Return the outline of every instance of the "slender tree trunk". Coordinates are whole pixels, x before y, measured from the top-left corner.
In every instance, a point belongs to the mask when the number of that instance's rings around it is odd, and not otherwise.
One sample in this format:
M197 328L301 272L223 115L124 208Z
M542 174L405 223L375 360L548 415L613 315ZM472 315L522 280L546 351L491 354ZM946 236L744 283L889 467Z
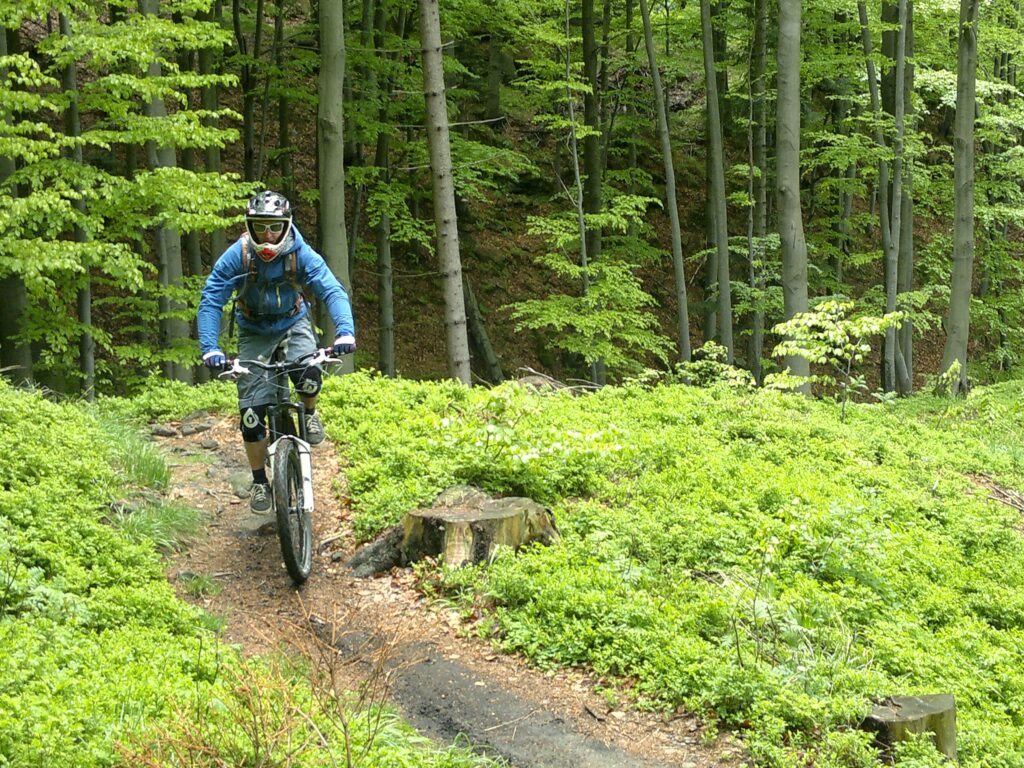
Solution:
M626 32L626 48L628 64L627 69L627 78L635 75L635 69L634 12L634 0L626 0L625 16ZM629 179L626 191L630 194L635 194L634 174L638 166L637 143L637 136L627 136L627 165L629 172ZM636 113L632 100L627 99L625 110L629 125L633 125L633 119ZM628 232L629 237L636 237L637 231L637 225L635 221L631 221Z
M585 175L584 200L585 214L600 214L603 206L602 195L604 145L601 118L601 102L603 97L599 75L599 63L600 55L596 38L596 21L594 17L594 0L582 0L581 28L584 60L584 77L591 90L584 94L584 121L590 130L583 143ZM593 223L587 223L587 252L591 261L599 259L602 249L602 227ZM605 381L604 361L596 361L591 367L591 377L595 384L603 385Z
M18 336L24 331L23 324L27 318L28 301L26 287L22 277L16 274L9 274L0 279L0 305L4 308L0 315L0 365L1 373L15 383L20 384L31 382L33 374L33 363L31 346L28 342L18 341ZM16 169L12 159L0 155L0 183L4 182ZM0 56L8 56L8 51L6 30L0 29ZM6 68L0 66L0 82L6 82ZM13 198L17 196L16 190L11 192Z
M291 158L292 149L290 136L291 110L286 88L282 88L278 98L278 167L281 178L281 189L286 198L291 199L294 195L294 187L292 175ZM279 73L284 76L285 69L284 39L284 22L285 18L283 0L277 0L278 4L275 17L275 38L276 66Z
M722 12L722 3L716 0L710 4L709 12L711 20L712 36L711 47L715 69L716 89L720 121L726 134L731 133L732 116L731 103L729 96L727 36L724 29L715 26L715 21Z
M600 96L600 82L598 76L599 53L597 48L594 12L594 0L582 0L582 30L585 81L590 87L590 91L584 94L584 123L590 130L583 141L584 167L585 171L584 198L585 214L600 214L602 207L602 190ZM587 249L590 260L599 258L601 251L602 232L599 226L587 224Z
M904 95L906 28L906 0L899 0L897 11L899 29L896 34L895 66L893 88L893 111L895 126L893 145L892 187L889 197L888 237L882 239L886 241L885 262L886 312L892 312L896 310L899 251L901 232L903 185L903 155L905 123ZM891 327L886 330L884 345L884 369L883 384L887 393L898 389L896 328Z
M711 189L711 180L714 172L710 147L711 141L709 123L706 118L704 124L706 150L704 154L705 168L704 189L705 193L705 210L704 222L706 253L704 266L703 337L704 342L713 340L718 336L717 311L718 278L719 270L714 207L714 196Z
M897 290L900 295L914 290L914 256L913 165L911 161L905 160L903 185ZM908 126L912 132L916 127L912 98L914 87L914 55L913 0L906 0L906 67L904 83L904 105ZM898 332L898 352L903 358L906 376L898 379L901 394L908 395L913 391L913 324L909 319L903 322Z
M946 323L946 341L940 372L945 373L957 362L960 368L958 376L951 384L951 393L956 394L968 388L967 361L974 248L974 127L976 104L976 85L979 0L961 0L959 29L957 73L957 98L954 122L954 244L950 305Z
M463 274L465 305L469 336L477 358L483 365L487 382L496 385L505 380L499 359L488 334L483 313L472 289L468 274L464 270ZM473 217L469 208L463 199L459 198L456 202L457 215L462 226L462 243L464 252L471 254L475 252L475 243L472 234Z
M185 233L184 242L188 271L191 276L201 276L204 272L202 257L200 231L195 230ZM181 150L181 164L183 169L192 172L197 172L197 151L191 147L186 147ZM179 67L182 72L197 70L198 64L194 52L190 52L179 55ZM198 362L193 368L192 374L197 383L204 383L210 381L210 370ZM194 318L190 323L190 331L192 338L198 340L198 331L197 322ZM190 104L190 108L194 108L194 100L190 92L186 97Z
M383 212L375 232L377 259L378 289L378 318L379 322L378 343L378 363L380 371L387 376L392 377L396 376L394 303L393 296L393 271L390 239L391 231L390 217L387 212ZM381 183L387 184L390 180L389 163L389 134L384 130L378 134L376 154L376 166L381 169Z
M430 159L437 246L444 286L445 320L449 370L451 377L467 385L472 385L460 253L449 138L447 107L443 69L443 53L437 0L419 0L421 42L422 46L424 87L426 106L426 127Z
M211 113L219 110L219 90L216 84L202 87L201 100L203 110ZM218 229L210 232L210 261L211 265L226 249L226 237L223 229ZM212 143L204 149L206 171L219 174L221 170L221 158L220 147ZM198 55L199 74L208 76L214 73L214 54L211 48L203 48ZM211 9L208 17L209 21L221 22L220 3L216 2ZM207 125L216 125L216 118L210 117L204 119Z
M344 0L319 0L320 54L321 58L318 85L318 158L320 189L320 249L329 268L347 289L350 284L347 255L348 251L345 214L344 116L343 94L345 69ZM336 330L324 304L320 301L319 324L324 329L323 342L328 344L335 336Z
M82 377L81 392L86 400L93 401L95 392L95 344L91 331L92 323L91 319L92 297L89 263L84 264L84 283L77 291L77 306L78 320L83 330L79 342L79 365ZM81 123L78 104L77 85L77 65L73 59L63 69L63 92L70 97L64 116L65 135L77 139L81 136ZM61 13L58 20L61 35L70 40L72 34L69 19L65 14ZM83 164L81 144L75 143L70 151L70 159L79 165ZM77 224L74 228L74 240L78 243L86 243L90 240L85 230ZM84 216L86 212L85 200L79 196L74 204L79 213Z
M767 50L767 0L755 0L753 46L751 59L750 90L750 158L749 191L752 202L748 224L749 280L754 299L751 337L748 352L748 366L757 384L763 383L762 365L764 326L763 298L765 286L765 239L767 227L767 162L766 145L767 123L766 92Z
M156 228L155 235L156 249L160 266L160 284L165 289L183 287L183 270L181 240L180 233L172 226L165 224ZM189 338L189 324L186 320L166 316L171 312L182 312L186 307L179 301L173 301L165 295L160 299L160 308L163 315L160 322L161 346L169 350L179 346L183 341ZM167 145L158 145L154 142L149 142L147 149L150 167L154 169L177 167L175 147ZM175 362L164 362L163 367L164 376L189 383L193 382L191 366ZM152 119L165 119L169 116L162 98L152 97L146 108L146 115ZM140 9L144 15L156 15L159 11L159 0L140 0ZM148 65L148 76L157 79L163 75L160 63L155 60Z
M800 66L801 0L779 0L778 71L777 122L776 120L778 213L782 258L782 281L785 316L787 320L808 310L807 249L802 220L800 197L800 129L801 119ZM799 377L806 377L810 375L809 363L804 357L787 356L785 362L791 373ZM809 382L801 387L801 391L810 394Z
M569 142L570 158L573 170L575 196L574 203L579 234L580 262L582 275L581 284L581 295L585 297L589 292L589 259L585 213L585 194L579 159L579 151L576 128L575 98L569 85L572 81L571 54L571 0L566 0L565 9L565 37L566 41L565 64L566 99L569 122ZM592 380L596 381L597 377L595 366L591 365Z
M604 0L602 12L602 27L601 42L599 52L600 62L598 73L599 92L599 123L601 127L601 161L602 177L608 166L608 157L611 141L617 103L613 104L609 97L609 68L612 4L612 0Z
M243 148L243 172L245 180L252 181L255 177L255 98L256 100L254 70L259 54L259 41L260 29L258 24L251 60L245 60L248 53L248 44L241 25L241 0L232 0L232 17L237 49L244 62L241 67L240 83L243 94L243 124L242 128ZM263 0L257 0L257 18L262 21Z
M360 227L365 195L365 184L359 184L355 189L355 195L352 205L352 223L348 230L348 252L349 274L354 276L356 251L358 244ZM364 51L370 51L373 44L374 22L374 0L362 0L362 16L360 36L360 44ZM353 73L360 83L359 91L361 99L375 98L377 89L375 69L362 65L357 72ZM354 166L364 166L364 135L362 129L350 131L351 142L347 155ZM352 88L352 76L348 77L346 88ZM350 104L353 97L351 93L348 97Z
M390 238L391 234L390 214L384 209L375 230L375 240L377 260L378 300L378 367L383 374L390 377L396 377L394 304L393 293L393 270ZM375 156L375 166L380 169L379 184L385 185L390 183L390 130L378 131ZM383 48L387 23L387 0L380 0L376 11L375 40L377 48ZM383 127L388 123L388 105L391 99L392 83L391 78L386 78L382 84L382 100L378 118ZM399 36L404 38L404 8L399 23Z
M488 65L486 87L485 110L485 119L496 122L501 116L502 53L502 38L500 33L495 30L490 33L488 40ZM493 123L491 127L498 127Z
M259 108L259 139L254 151L255 159L255 179L264 179L267 172L267 139L271 119L270 97L273 73L268 66L263 82L262 92ZM277 65L282 58L283 36L283 23L279 25L278 18L283 21L279 7L275 13L275 26L270 49L269 58ZM258 37L262 37L261 30ZM260 8L261 14L264 8Z
M892 150L894 158L892 165L884 158L879 161L879 181L877 186L884 269L887 313L895 311L901 230L903 182L904 107L905 45L905 27L901 25L894 42L896 46L896 67L894 72L893 111L895 130ZM887 145L881 126L882 106L874 63L871 39L866 8L866 4L862 1L858 5L872 111L876 121L875 138L880 149L885 152ZM896 330L891 328L885 333L882 373L883 388L888 392L896 391L898 381L902 381L901 389L909 389L909 377L901 352L896 343ZM896 12L901 20L904 16L906 0L901 0Z
M347 253L349 275L354 275L355 265L355 260L364 203L365 186L361 184L355 188L355 197L352 207L352 222L348 232L348 255ZM362 143L357 143L358 148L362 151Z
M680 363L691 360L691 350L686 285L677 200L674 167L669 129L664 105L661 79L657 61L650 15L647 0L639 0L644 30L645 42L652 78L656 117L666 183L666 209L669 216L677 312L677 343Z
M728 364L733 364L734 358L728 236L724 173L725 159L723 145L721 118L719 108L718 87L714 56L713 35L709 0L701 0L701 10L707 101L708 136L710 140L709 153L711 171L710 186L718 268L717 278L718 288L717 315L718 340L726 350Z

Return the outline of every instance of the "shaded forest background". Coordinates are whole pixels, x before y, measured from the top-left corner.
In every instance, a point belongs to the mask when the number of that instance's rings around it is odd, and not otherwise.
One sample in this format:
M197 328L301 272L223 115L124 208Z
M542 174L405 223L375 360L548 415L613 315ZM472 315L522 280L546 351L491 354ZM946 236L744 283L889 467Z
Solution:
M1022 213L1021 102L1016 82L1021 13L1013 3L778 3L760 0L647 5L646 0L490 3L465 0L439 6L463 288L474 379L495 381L524 365L601 382L684 361L708 339L719 343L717 356L748 369L759 382L791 363L860 368L874 387L906 394L955 365L953 380L994 380L1015 369L1022 352L1018 229ZM452 308L434 238L436 213L424 94L422 6L394 0L302 1L13 3L0 3L6 34L0 54L0 351L6 374L68 392L127 391L155 372L182 380L199 379L193 317L199 290L215 258L240 234L240 203L258 187L276 188L294 200L299 228L324 254L353 297L360 347L356 364L416 378L450 374ZM774 356L778 323L798 316L818 342L842 337L845 353ZM344 203L320 194L343 169ZM956 316L957 295L969 309L970 329ZM340 156L327 146L327 135L342 138Z

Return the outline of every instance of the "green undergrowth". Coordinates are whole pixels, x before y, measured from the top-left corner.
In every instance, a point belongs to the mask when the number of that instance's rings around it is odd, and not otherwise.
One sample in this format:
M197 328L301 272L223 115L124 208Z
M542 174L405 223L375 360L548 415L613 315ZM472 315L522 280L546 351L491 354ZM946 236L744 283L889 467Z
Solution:
M479 630L542 666L588 666L632 694L639 705L666 710L686 704L716 723L739 729L760 765L854 767L876 765L880 757L855 726L869 709L871 697L952 692L957 698L961 765L1007 767L1024 765L1024 546L1020 511L989 500L988 483L1024 489L1024 420L1020 381L978 390L962 401L922 397L891 405L851 405L842 424L837 405L774 392L673 386L607 388L592 395L537 394L514 385L470 390L451 383L395 381L359 374L330 382L321 401L328 432L342 450L359 534L367 539L453 483L474 483L493 493L530 496L552 507L563 536L557 545L499 557L492 565L443 575L451 599L488 610ZM927 744L901 750L900 763L916 768L939 764Z
M97 411L117 423L136 421L164 421L180 419L196 411L224 412L237 412L237 396L235 383L220 381L208 383L201 386L190 386L181 382L158 379L151 382L133 397L104 397L99 400L96 407Z
M346 750L352 750L364 767L412 765L459 768L489 764L460 747L440 749L417 736L389 711L363 707L332 690L317 689L308 676L271 658L247 660L217 638L218 621L177 598L163 573L160 549L174 549L200 521L195 510L165 503L160 494L169 480L162 454L120 419L174 416L182 409L211 408L224 399L221 393L161 386L138 402L123 402L116 408L50 402L39 394L16 391L0 381L0 441L6 459L0 463L0 766L223 766L262 765L323 766L345 764Z

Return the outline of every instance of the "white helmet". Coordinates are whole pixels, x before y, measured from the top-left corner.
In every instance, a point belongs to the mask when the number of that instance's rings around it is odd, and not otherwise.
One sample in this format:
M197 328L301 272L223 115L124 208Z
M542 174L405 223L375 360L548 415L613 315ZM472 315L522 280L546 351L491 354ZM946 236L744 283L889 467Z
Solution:
M292 214L290 203L282 194L268 190L259 193L249 201L246 211L246 227L254 250L264 262L273 261L290 241ZM282 233L275 243L263 242L269 227L271 231Z

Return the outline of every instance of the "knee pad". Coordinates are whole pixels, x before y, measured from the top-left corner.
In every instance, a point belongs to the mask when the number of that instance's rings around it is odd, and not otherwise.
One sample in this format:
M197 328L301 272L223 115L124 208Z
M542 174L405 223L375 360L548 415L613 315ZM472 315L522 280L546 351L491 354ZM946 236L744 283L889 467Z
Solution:
M300 374L296 374L292 380L297 392L304 396L314 396L318 394L322 387L322 373L320 369L316 367L308 367Z
M244 442L259 442L265 438L266 434L266 429L265 424L268 407L267 405L259 405L241 409L240 428Z

